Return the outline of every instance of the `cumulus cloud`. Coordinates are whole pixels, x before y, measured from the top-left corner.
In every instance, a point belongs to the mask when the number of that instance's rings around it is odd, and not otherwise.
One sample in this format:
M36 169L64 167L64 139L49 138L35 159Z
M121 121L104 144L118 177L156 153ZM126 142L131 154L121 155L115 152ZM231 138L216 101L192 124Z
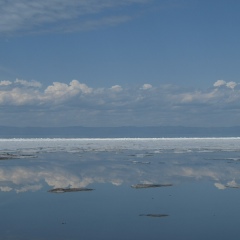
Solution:
M215 82L213 86L216 87L226 86L227 88L234 89L238 84L237 83L232 81L228 82L227 82L223 80L219 80Z
M88 94L92 92L92 89L90 88L85 84L80 83L76 80L72 80L69 85L64 83L56 82L53 83L53 85L47 87L44 92L45 92L45 94L51 98L66 98L80 94L78 93Z
M145 84L140 88L144 90L151 89L152 87L152 85L150 84Z
M92 92L92 88L89 87L85 84L81 83L77 80L73 80L68 84L63 83L59 82L53 82L53 84L49 86L42 92L40 89L42 86L40 82L34 81L29 81L16 79L14 82L6 81L2 81L2 86L10 86L13 88L4 89L0 90L0 105L17 105L15 106L24 105L39 105L54 102L62 102L80 94L89 94Z
M12 84L12 82L7 80L2 80L4 81L0 81L0 86L7 86Z
M83 125L87 126L102 125L113 125L117 126L133 124L138 125L185 125L189 120L194 125L198 125L207 124L215 122L220 125L225 125L226 118L228 124L237 125L238 113L235 109L240 109L240 92L235 82L219 80L213 84L213 88L209 88L204 90L188 89L170 85L154 87L150 84L145 84L136 88L124 88L117 84L109 88L93 88L75 79L67 83L59 82L55 82L43 89L40 82L34 81L20 80L18 79L14 81L4 80L0 82L0 106L2 110L0 113L0 125L18 124L18 123L42 125L42 124L53 125Z
M109 89L115 92L121 92L123 90L121 86L119 85L115 85L113 86Z
M228 88L234 89L237 85L237 83L233 82L232 80L231 82L227 82L226 85Z
M213 86L215 87L219 87L227 84L226 83L224 80L223 80L217 80L214 84Z
M25 89L17 88L13 88L13 89L6 91L0 90L0 105L13 105L17 106L22 105L33 105L37 104L38 106L39 101L38 96L39 98L39 92L33 91L29 91Z

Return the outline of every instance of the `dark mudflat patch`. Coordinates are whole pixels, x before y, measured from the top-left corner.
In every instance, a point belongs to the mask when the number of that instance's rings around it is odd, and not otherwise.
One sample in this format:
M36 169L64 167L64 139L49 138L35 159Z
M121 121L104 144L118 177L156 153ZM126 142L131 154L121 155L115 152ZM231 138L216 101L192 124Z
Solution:
M95 189L87 188L54 188L56 189L52 189L47 192L54 193L60 193L71 192L86 191L91 191Z
M237 186L225 185L226 188L232 188L239 189L240 187L239 185Z
M163 187L168 187L173 185L171 184L135 184L137 185L133 185L130 187L138 189L144 188L148 188Z
M15 159L30 158L36 158L36 156L34 155L18 154L20 155L17 154L5 153L1 154L0 155L0 160L6 160Z
M138 216L152 217L159 218L166 217L170 216L167 214L141 214Z
M13 159L19 158L19 156L15 154L5 153L1 154L0 155L0 160L4 160Z

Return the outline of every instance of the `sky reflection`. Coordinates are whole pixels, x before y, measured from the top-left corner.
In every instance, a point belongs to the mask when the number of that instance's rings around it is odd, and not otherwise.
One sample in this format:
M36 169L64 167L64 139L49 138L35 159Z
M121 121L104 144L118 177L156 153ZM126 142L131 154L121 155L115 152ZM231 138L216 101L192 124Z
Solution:
M185 182L206 181L210 181L216 187L221 190L229 187L237 187L240 181L239 170L239 153L235 151L231 152L187 152L179 154L175 152L170 152L166 153L150 151L149 152L141 151L122 150L118 152L80 152L42 153L38 154L37 158L15 159L10 159L1 161L0 172L0 190L5 192L14 191L18 193L23 192L30 191L34 192L40 190L45 186L52 188L64 188L68 187L77 188L88 187L98 183L110 183L115 186L126 185L130 186L136 184L142 183L159 184L171 184L178 185Z
M77 146L76 142L65 144L51 141L44 147L40 146L22 147L15 149L4 149L0 153L4 157L0 162L0 203L1 217L0 221L1 229L0 237L3 239L20 240L30 239L34 240L99 239L105 240L116 239L137 239L142 240L149 239L158 240L160 235L163 239L182 239L186 240L217 239L238 239L238 233L239 212L238 203L240 193L238 189L240 181L239 167L240 151L236 150L237 143L226 142L227 144L212 143L208 148L203 141L201 147L196 147L199 143L183 144L178 141L157 143L152 140L153 148L149 142L144 150L144 141L133 140L129 145L122 141L126 146L118 147L116 141L109 146L110 142L97 146L97 142ZM90 189L95 191L72 191L70 190ZM56 188L58 193L50 191Z

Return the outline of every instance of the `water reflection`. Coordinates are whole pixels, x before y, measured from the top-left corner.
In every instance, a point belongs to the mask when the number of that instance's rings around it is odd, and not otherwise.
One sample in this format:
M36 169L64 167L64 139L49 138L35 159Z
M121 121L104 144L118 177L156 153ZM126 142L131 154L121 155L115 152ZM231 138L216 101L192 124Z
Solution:
M60 193L75 192L81 192L88 191L92 191L95 189L87 188L74 188L70 187L68 188L55 188L48 191L48 192L53 193Z
M15 154L9 154L10 157L1 161L0 170L0 190L4 192L14 191L18 193L30 191L34 192L40 190L46 185L51 189L56 188L84 188L99 183L110 183L115 186L126 185L138 188L145 186L157 185L161 186L168 185L178 185L185 182L204 181L209 181L217 188L223 190L227 188L238 188L240 183L239 166L239 153L235 151L231 152L189 152L182 154L178 154L171 152L166 153L158 152L147 152L126 150L117 152L83 152L39 153L38 156L22 154L14 158ZM221 154L221 158L216 157Z
M156 218L160 217L158 218L162 217L166 217L170 215L166 214L141 214L138 216L142 216L153 217L158 217Z
M10 151L5 150L1 152L0 171L0 205L1 215L0 224L1 228L0 239L20 240L29 239L35 240L98 239L106 240L115 239L154 239L182 239L186 240L215 239L237 239L240 211L238 207L240 195L239 187L240 180L239 167L240 152L236 150L236 143L230 152L229 143L227 147L207 148L204 144L204 148L189 148L185 146L177 149L173 147L163 148L142 149L126 149L108 146L108 150L86 148L77 147L65 149L61 144L60 150L46 148L17 149Z

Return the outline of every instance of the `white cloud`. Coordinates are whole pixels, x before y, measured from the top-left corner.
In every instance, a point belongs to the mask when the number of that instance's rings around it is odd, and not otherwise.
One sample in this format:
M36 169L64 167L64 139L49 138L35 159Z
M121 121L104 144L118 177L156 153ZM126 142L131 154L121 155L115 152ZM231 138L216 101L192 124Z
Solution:
M86 84L80 83L76 80L72 80L69 84L69 85L64 83L56 82L53 83L53 85L49 86L45 89L44 94L40 96L40 100L41 99L43 103L49 103L49 101L52 101L56 103L63 102L72 98L73 98L78 95L85 94L89 94L92 92L92 88L89 88Z
M123 90L121 86L119 85L115 85L113 86L109 89L115 92L121 92Z
M42 84L36 81L32 80L33 81L28 81L24 80L16 79L14 83L19 84L24 86L29 87L41 88L42 86Z
M215 87L219 87L227 84L226 83L224 80L223 80L217 80L214 84L213 86Z
M4 81L0 81L0 86L7 86L12 84L12 82L7 80L2 80Z
M237 83L232 81L228 82L227 82L223 80L219 80L214 83L214 87L218 87L225 86L228 88L234 89L238 84Z
M29 91L25 89L17 88L13 88L13 89L5 91L0 91L0 105L13 105L17 106L22 105L38 105L39 101L39 92L35 91Z
M98 25L114 25L130 19L130 16L109 16L107 11L107 17L103 18L101 16L106 10L118 8L120 9L130 5L147 3L151 0L124 0L120 1L112 0L93 0L89 1L83 0L70 0L66 1L62 0L52 0L50 1L46 0L38 1L22 0L16 1L14 0L0 1L0 13L1 17L0 28L0 33L27 30L27 31L35 28L39 31L47 31L49 28L53 31L61 29L63 31L79 30L79 26L92 29ZM93 20L99 15L98 21Z
M152 87L152 85L150 84L144 84L141 89L145 90L153 88Z
M68 85L64 83L54 82L53 81L53 85L47 87L45 91L46 94L52 95L58 97L60 97L64 95L68 89L69 87Z
M237 83L233 82L232 80L231 82L227 82L226 85L228 88L234 89L237 85Z
M211 91L205 92L201 91L197 91L187 92L176 94L175 95L173 94L172 98L179 102L180 103L187 103L185 104L192 103L206 103L211 101L219 97L220 94L219 93L216 88Z
M40 88L40 82L21 80L17 80L13 82L5 80L0 82L2 86L0 90L0 104L1 108L0 117L0 125L19 124L54 125L83 125L87 126L102 125L113 125L117 126L122 125L185 125L190 119L193 125L212 124L225 125L226 118L228 124L238 125L237 119L239 119L238 110L240 107L240 91L234 82L225 82L224 87L216 87L217 86L223 86L223 82L216 83L214 88L203 90L190 89L186 90L175 86L163 86L153 87L149 84L145 84L137 88L125 88L116 84L109 88L92 88L87 85L76 80L73 80L68 83L55 82L44 89ZM235 91L228 91L229 88ZM145 91L151 88L151 91ZM211 122L209 119L211 115Z
M72 80L70 83L70 85L69 89L72 90L79 90L77 91L85 94L88 94L92 92L92 88L89 88L86 84L80 83L78 83L80 82L76 80Z

